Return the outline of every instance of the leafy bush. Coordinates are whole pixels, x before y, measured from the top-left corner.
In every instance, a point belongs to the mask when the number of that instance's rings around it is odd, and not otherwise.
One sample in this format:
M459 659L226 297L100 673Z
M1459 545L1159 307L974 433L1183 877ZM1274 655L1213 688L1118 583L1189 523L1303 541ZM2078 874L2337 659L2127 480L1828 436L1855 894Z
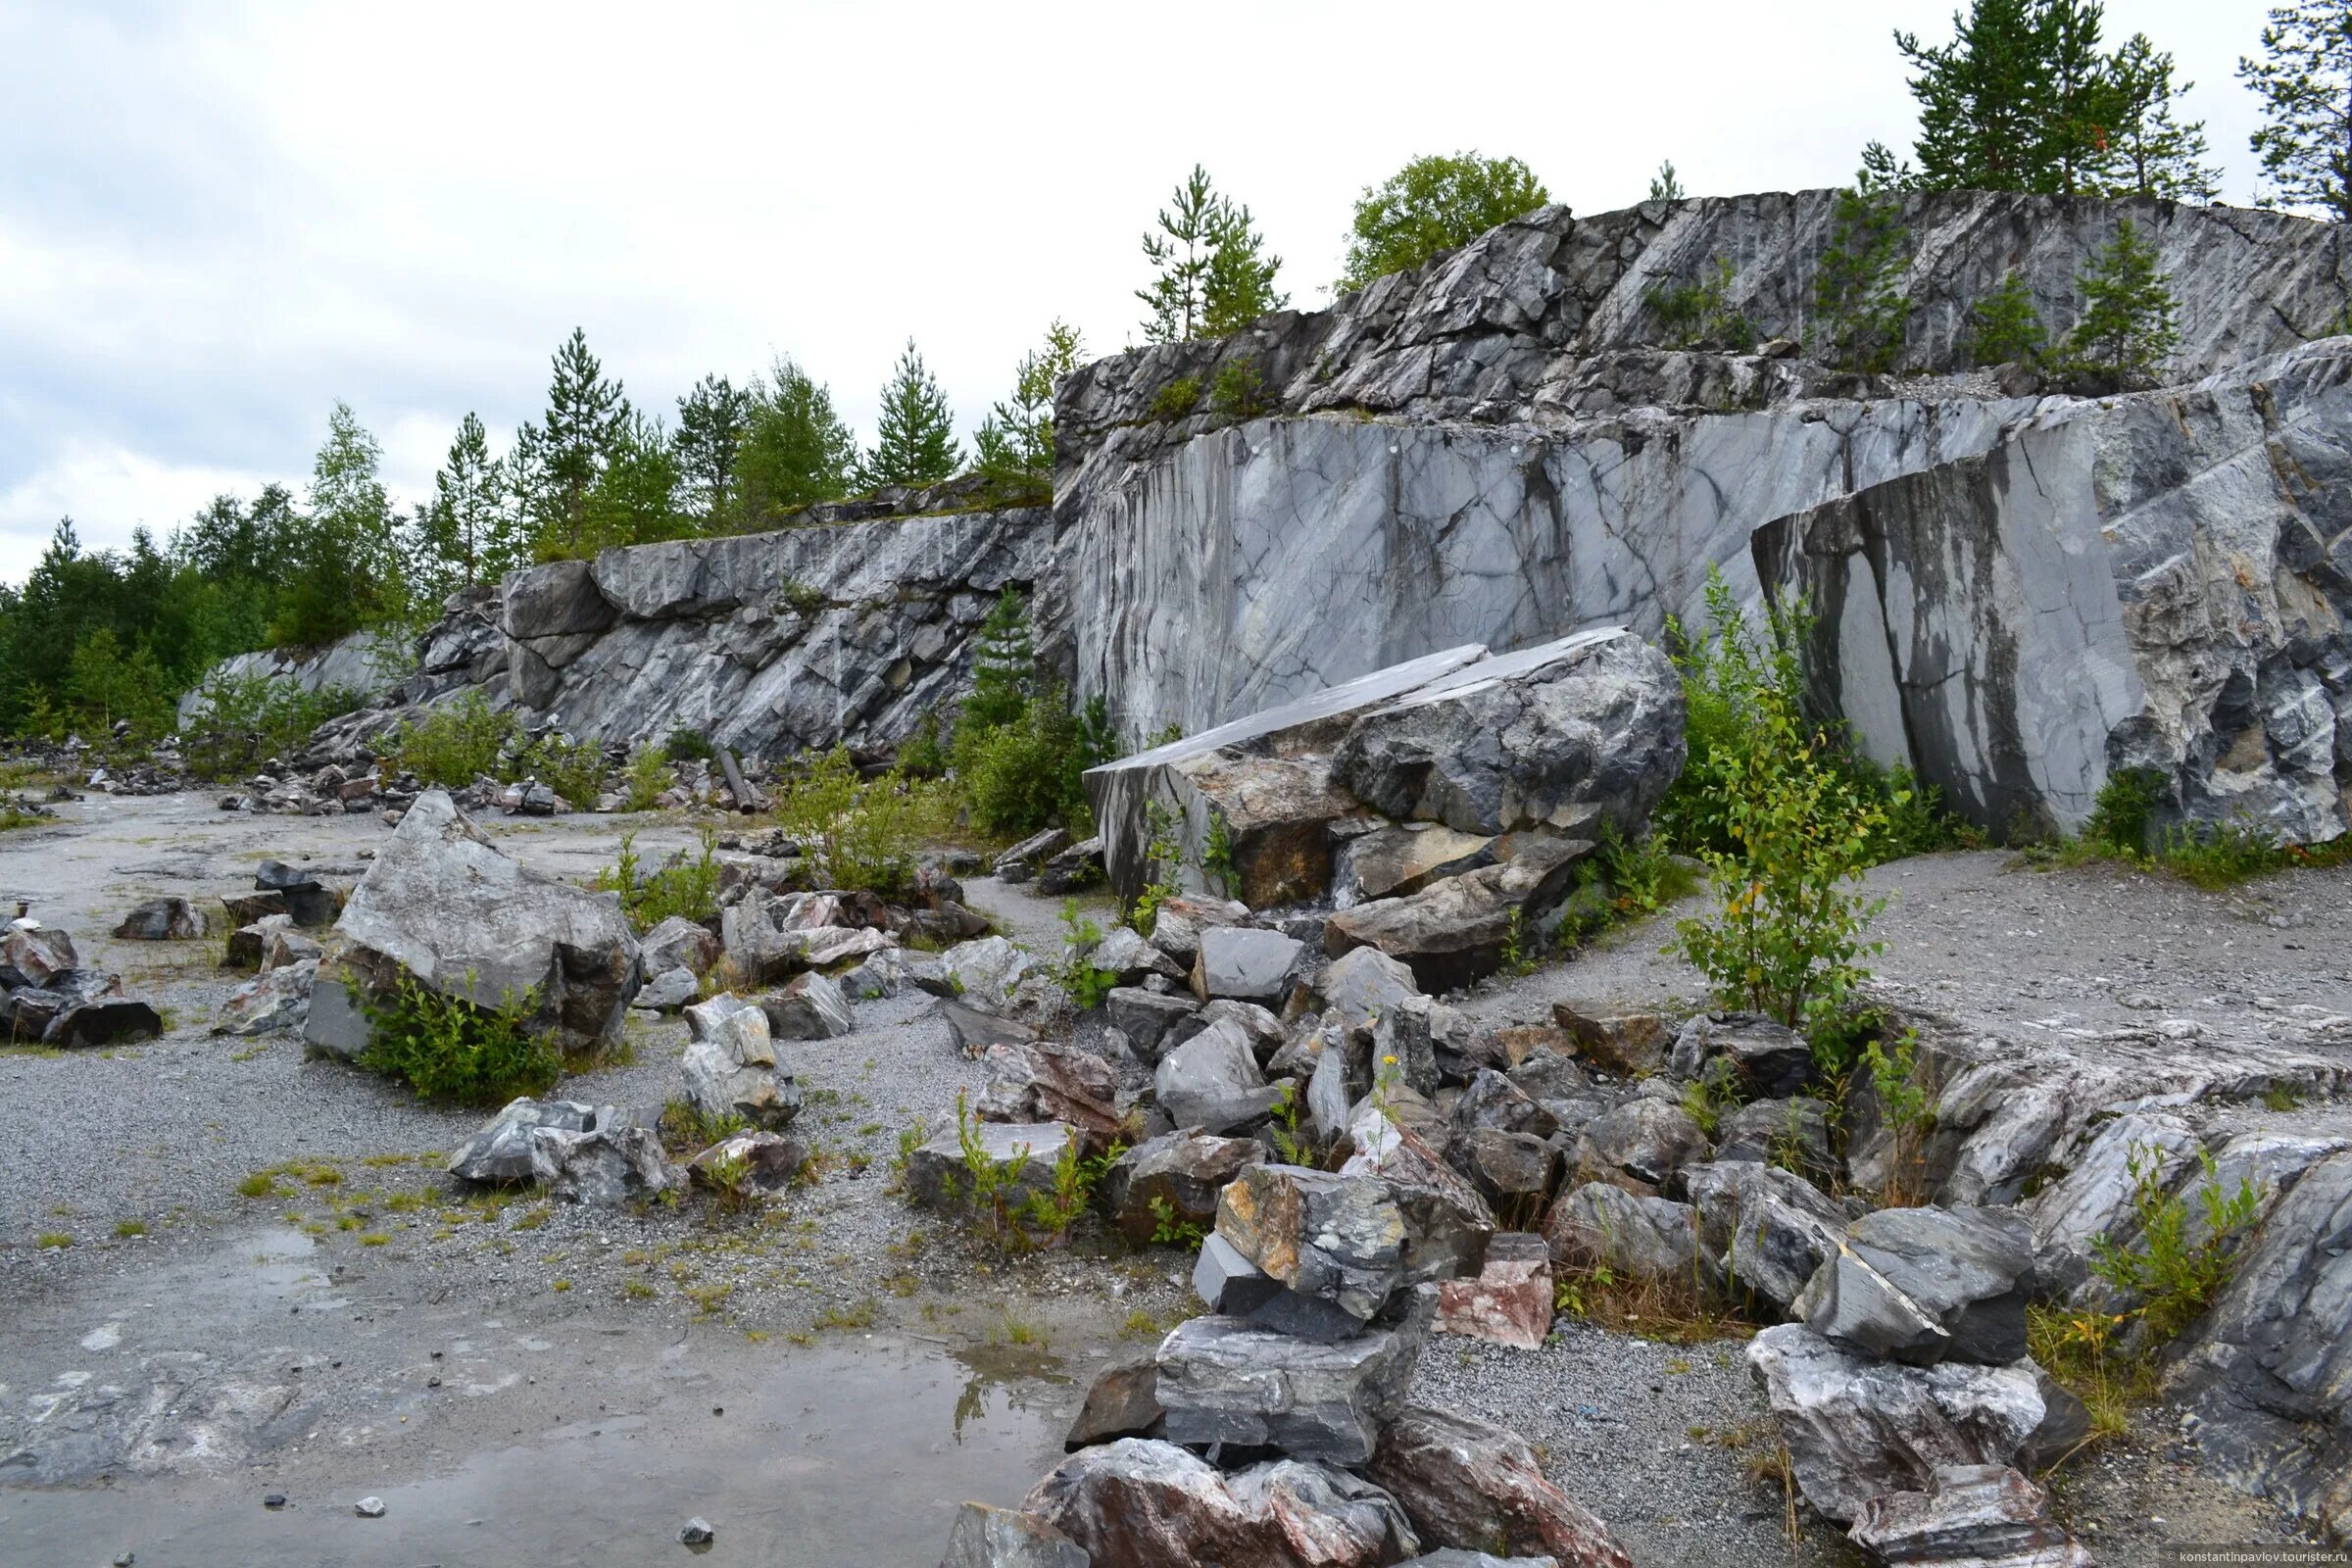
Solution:
M2113 771L2101 786L2082 836L2088 844L2103 852L2134 858L2148 853L2151 827L2156 809L2163 803L2164 775L2154 768L2130 768Z
M2202 1179L2195 1194L2204 1236L2192 1243L2188 1236L2189 1201L2166 1187L2162 1150L2153 1145L2134 1144L2127 1153L2127 1173L2133 1186L2132 1202L2139 1233L2137 1250L2128 1250L2103 1236L2095 1241L2092 1273L2116 1289L2140 1298L2137 1315L2154 1345L2167 1344L2204 1312L2231 1279L2237 1238L2252 1222L2265 1195L2249 1180L2242 1180L2234 1194L2222 1191L2213 1154L2200 1147L2195 1155Z
M428 783L463 789L478 777L499 775L502 755L514 738L518 727L514 713L493 711L479 689L469 689L459 702L431 711L421 723L404 723L394 736L391 747L396 766Z
M318 725L362 706L358 694L340 686L314 693L289 680L257 674L213 677L198 689L205 706L181 733L183 755L191 771L209 780L246 777L268 760L300 751Z
M662 754L666 760L675 763L693 760L710 760L715 755L712 745L701 731L685 725L679 725L671 730L663 745Z
M658 808L660 796L674 784L674 776L662 752L650 747L639 747L632 755L623 781L623 808L633 813Z
M1265 413L1268 407L1261 375L1253 359L1241 358L1229 362L1220 368L1211 384L1209 395L1211 408L1218 414L1229 418L1244 419Z
M514 760L509 771L515 777L536 779L576 808L593 809L602 793L605 770L603 747L596 742L569 742L552 732L526 746Z
M937 711L925 711L918 720L914 729L900 745L896 757L897 769L910 778L935 779L945 774L949 764L947 748L942 739L943 726Z
M1867 1067L1891 1143L1886 1186L1881 1196L1882 1206L1912 1206L1923 1200L1927 1134L1933 1129L1936 1099L1929 1065L1919 1054L1916 1032L1907 1030L1888 1053L1876 1038L1866 1045L1861 1061Z
M773 810L778 824L808 849L827 888L870 891L886 899L902 898L912 885L922 845L944 827L944 800L938 789L895 772L873 781L862 781L845 747L820 755L804 775L784 788Z
M717 910L718 869L715 860L716 833L708 826L700 831L700 854L690 860L681 850L658 870L643 874L634 848L634 832L621 837L616 864L600 871L594 881L595 890L618 893L624 909L635 929L641 934L674 915L701 922Z
M956 1128L963 1169L945 1183L949 1196L965 1202L980 1236L1001 1251L1010 1253L1060 1244L1087 1206L1095 1183L1123 1148L1116 1145L1100 1159L1082 1159L1075 1141L1066 1144L1054 1166L1052 1188L1015 1200L1013 1196L1030 1161L1030 1149L1019 1146L1002 1161L992 1158L981 1139L978 1120L968 1112L965 1096L959 1092L956 1106Z
M1201 385L1198 376L1187 375L1172 379L1157 391L1152 405L1152 415L1155 419L1171 421L1186 417L1195 412L1201 397Z
M1979 367L2011 363L2039 364L2046 350L2046 331L2021 275L2011 270L1991 292L1975 303L1970 310L1970 340L1972 357Z
M542 1094L556 1082L564 1065L550 1036L528 1032L523 1023L537 1007L536 993L506 997L496 1008L485 1008L435 991L404 973L390 997L365 1004L370 1027L370 1042L359 1058L360 1064L410 1084L420 1098L452 1101L470 1105L501 1105L519 1096Z
M1896 200L1851 188L1838 194L1830 240L1819 261L1815 276L1815 311L1819 333L1813 351L1825 362L1855 372L1882 373L1894 369L1904 348L1911 301L1904 287L1905 236Z
M956 779L970 808L972 823L985 833L1010 838L1027 836L1057 815L1078 838L1094 831L1082 785L1083 772L1111 756L1099 700L1086 711L1073 711L1058 687L1029 700L1016 721L997 727L959 726L952 753Z
M1648 303L1656 313L1667 344L1678 349L1716 347L1743 353L1754 346L1758 333L1745 315L1730 308L1728 298L1734 268L1729 258L1716 257L1694 281L1676 285L1661 284L1648 295Z
M1090 960L1094 950L1104 936L1099 924L1081 915L1075 899L1064 901L1059 917L1065 928L1065 958L1056 970L1056 979L1082 1011L1102 1006L1119 980L1117 971L1096 967Z

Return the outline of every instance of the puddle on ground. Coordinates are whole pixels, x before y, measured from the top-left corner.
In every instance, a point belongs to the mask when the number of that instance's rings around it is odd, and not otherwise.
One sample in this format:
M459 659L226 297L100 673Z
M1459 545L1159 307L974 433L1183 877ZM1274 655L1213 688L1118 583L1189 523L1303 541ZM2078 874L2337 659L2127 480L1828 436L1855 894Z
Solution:
M1014 1502L1054 1463L1078 1392L1050 1353L1021 1348L963 1349L883 1340L788 1350L749 1385L718 1392L711 1382L651 1410L560 1427L524 1444L473 1453L448 1475L402 1484L394 1474L343 1482L322 1494L296 1494L281 1512L261 1506L272 1485L265 1467L230 1478L0 1493L0 1555L15 1563L74 1563L133 1550L140 1568L217 1568L222 1564L318 1564L324 1568L596 1568L686 1556L675 1534L690 1515L710 1519L718 1535L705 1561L775 1568L928 1568L937 1563L957 1501ZM384 1518L357 1518L352 1505L366 1494L384 1499Z

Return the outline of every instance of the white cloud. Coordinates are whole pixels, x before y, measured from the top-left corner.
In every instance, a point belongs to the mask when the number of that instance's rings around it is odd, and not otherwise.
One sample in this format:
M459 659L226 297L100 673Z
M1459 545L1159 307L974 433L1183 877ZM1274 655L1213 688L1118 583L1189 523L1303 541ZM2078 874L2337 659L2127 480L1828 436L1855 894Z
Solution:
M72 515L85 547L112 546L127 542L133 526L148 525L161 545L171 529L223 490L251 494L271 476L256 470L163 463L117 443L67 442L42 467L0 491L0 581L19 581L37 561L61 518ZM106 519L103 526L91 526L93 519Z
M95 541L120 541L135 514L168 525L204 504L220 472L299 480L338 396L384 441L394 488L417 495L461 415L478 410L500 442L544 397L548 355L576 322L640 404L663 412L706 369L745 376L789 351L864 425L899 345L914 335L968 428L1053 316L1074 320L1098 353L1124 346L1137 319L1138 235L1195 159L1259 217L1297 304L1315 305L1338 267L1353 195L1418 153L1470 147L1520 156L1580 212L1636 201L1661 157L1698 193L1841 182L1870 136L1907 145L1914 116L1887 30L1948 31L1949 0L1846 0L1798 8L1695 0L1667 11L1552 4L1472 6L1205 4L1175 14L1098 6L599 5L213 6L106 14L61 6L0 12L0 494L73 512ZM2263 0L2145 0L2109 25L2143 27L2179 56L2237 200L2250 196L2252 103L2230 74L2262 26ZM92 452L137 462L140 486L98 483ZM21 573L20 510L8 511L0 578Z

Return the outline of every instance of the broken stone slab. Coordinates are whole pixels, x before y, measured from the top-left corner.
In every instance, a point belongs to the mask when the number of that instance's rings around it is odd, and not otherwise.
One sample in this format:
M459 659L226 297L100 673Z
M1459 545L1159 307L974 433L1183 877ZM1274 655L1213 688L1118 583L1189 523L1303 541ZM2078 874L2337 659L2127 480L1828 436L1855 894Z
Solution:
M1146 1141L1122 1152L1105 1179L1104 1198L1121 1232L1135 1245L1150 1245L1165 1225L1212 1227L1220 1191L1246 1166L1261 1162L1269 1156L1263 1145L1251 1138L1226 1138L1180 1130Z
M1557 1118L1525 1090L1502 1073L1483 1067L1477 1070L1452 1109L1451 1121L1457 1135L1484 1129L1529 1134L1543 1140L1559 1131Z
M532 1180L531 1133L543 1128L583 1135L600 1124L599 1107L573 1101L538 1101L525 1096L509 1102L452 1153L444 1169L463 1182L486 1185L510 1185Z
M262 967L273 933L292 930L291 916L281 912L265 916L260 920L243 925L232 931L227 941L222 966L258 971Z
M1053 1192L1054 1169L1064 1151L1082 1147L1079 1130L1061 1123L1018 1124L972 1122L967 1130L982 1152L998 1165L1015 1165L998 1196L1009 1209L1019 1209L1032 1195L1047 1195ZM915 1205L950 1213L969 1213L973 1199L961 1142L956 1129L952 1129L910 1152L906 1177L907 1200Z
M1440 822L1459 833L1490 835L1545 828L1590 836L1605 822L1630 841L1645 828L1649 813L1683 766L1685 705L1680 677L1664 654L1629 631L1610 629L1583 632L1516 653L1488 657L1355 715L1331 761L1332 780L1357 800L1391 819Z
M1065 1453L1124 1438L1158 1438L1164 1430L1164 1414L1156 1397L1157 1368L1155 1358L1149 1353L1112 1364L1098 1374L1064 1440Z
M982 1057L990 1078L973 1113L982 1120L1016 1123L1066 1122L1083 1130L1091 1152L1103 1152L1126 1132L1126 1121L1116 1107L1116 1079L1108 1060L1073 1047L1039 1042L991 1045Z
M1187 971L1126 925L1116 926L1080 956L1089 966L1115 976L1120 987L1140 985L1147 976L1156 974L1178 982L1187 978Z
M1012 1000L1020 983L1032 970L1032 956L1003 936L993 936L956 945L938 956L951 978L957 998L968 1005L985 1009L1001 1009Z
M1753 1013L1702 1013L1689 1020L1677 1036L1668 1057L1668 1069L1674 1077L1696 1080L1717 1060L1727 1061L1742 1099L1783 1099L1799 1093L1812 1083L1816 1071L1810 1046L1803 1035L1775 1020Z
M1365 1473L1401 1504L1426 1544L1467 1551L1496 1551L1551 1558L1564 1568L1632 1568L1632 1559L1598 1521L1545 1476L1527 1441L1499 1427L1470 1417L1414 1406L1402 1410L1388 1427Z
M316 962L324 958L324 950L321 944L293 928L290 923L269 929L263 947L260 968L264 973L289 964L307 961Z
M1327 1021L1345 1029L1370 1030L1380 1016L1423 994L1409 966L1373 947L1357 947L1329 961L1317 974L1312 987L1316 1004Z
M946 969L935 957L915 955L898 947L877 951L841 976L843 992L854 1001L872 1001L896 997L917 989L933 995L953 994L953 984Z
M638 946L615 895L590 893L525 867L490 844L440 789L418 796L360 881L336 925L344 940L344 970L368 992L388 993L404 972L434 991L489 1009L529 999L524 1028L554 1033L566 1052L600 1049L618 1041L628 1004L642 980Z
M1037 1030L1024 1023L960 1002L942 999L936 1004L936 1011L947 1024L952 1038L958 1051L966 1059L978 1060L997 1046L1024 1046L1038 1039Z
M172 896L148 900L133 907L115 928L114 934L118 939L145 941L176 941L200 939L209 933L204 914L184 898Z
M1816 1333L1879 1356L1927 1366L1948 1359L1999 1366L2027 1355L2026 1310L2033 1260L2031 1231L2023 1217L2008 1209L1927 1207L1879 1209L1853 1222L1837 1251L1825 1260L1790 1308Z
M1623 1077L1637 1077L1662 1071L1673 1038L1665 1019L1651 1011L1588 1011L1560 1002L1553 1006L1554 1021L1569 1032L1581 1053L1602 1070Z
M648 974L683 967L698 976L715 964L723 950L720 941L702 924L677 914L664 918L640 939L641 959Z
M1245 923L1250 917L1250 907L1238 902L1197 894L1166 899L1158 905L1148 940L1189 974L1198 953L1200 933L1204 929Z
M1220 1020L1165 1053L1153 1074L1153 1094L1159 1105L1177 1127L1218 1134L1235 1133L1266 1118L1282 1092L1265 1080L1247 1033L1234 1021Z
M620 1118L600 1118L597 1127L579 1133L541 1125L528 1133L531 1173L556 1200L605 1208L655 1198L679 1186L682 1177L670 1164L655 1130Z
M1189 1319L1172 1330L1157 1350L1157 1396L1165 1413L1167 1438L1174 1443L1278 1447L1291 1455L1357 1466L1370 1458L1384 1423L1400 1407L1435 1301L1430 1311L1391 1328L1372 1328L1333 1344L1267 1330L1239 1319L1210 1315Z
M1688 1204L1660 1198L1634 1195L1608 1183L1592 1181L1563 1195L1544 1217L1543 1235L1555 1261L1566 1270L1587 1270L1599 1265L1626 1279L1672 1280L1697 1285L1698 1228L1695 1211Z
M1041 1519L1021 1511L969 1501L960 1504L939 1568L1090 1568L1091 1556L1061 1532Z
M1105 879L1102 841L1099 835L1070 845L1048 858L1037 870L1037 889L1043 895L1055 897L1102 885Z
M73 1000L47 1023L40 1036L44 1044L69 1049L100 1047L158 1038L163 1032L162 1017L150 1004L115 994L99 994L84 1000ZM78 970L52 983L51 995L58 983L92 973ZM109 974L103 978L119 992L120 981Z
M1211 927L1200 932L1190 979L1196 996L1203 1002L1226 998L1250 1002L1279 1004L1284 1000L1304 945L1279 932L1251 927Z
M1439 1285L1438 1332L1478 1339L1515 1348L1539 1348L1547 1338L1554 1313L1554 1283L1551 1253L1543 1236L1505 1231L1489 1238L1483 1269L1473 1278L1444 1280Z
M1532 838L1506 861L1439 881L1410 896L1374 901L1333 913L1324 927L1324 952L1338 956L1358 947L1373 946L1407 964L1424 992L1450 991L1499 969L1515 931L1531 930L1543 911L1557 904L1572 888L1576 865L1594 846L1589 839Z
M509 575L504 584L503 628L509 638L525 642L542 638L578 636L607 630L621 613L616 604L598 590L593 564L583 561L564 561L522 569Z
M1701 1272L1711 1289L1748 1294L1783 1315L1842 1240L1848 1220L1845 1210L1799 1175L1759 1162L1720 1161L1687 1166L1682 1173L1685 1191L1697 1216Z
M1800 1323L1767 1327L1751 1341L1745 1358L1776 1419L1802 1495L1827 1518L1850 1523L1871 1498L1889 1493L1928 1491L1937 1466L1990 1464L2036 1471L2079 1442L2090 1429L2085 1408L2029 1359L1998 1367L1951 1361L1924 1368L1884 1361L1841 1348Z
M1197 1295L1217 1314L1268 1332L1328 1345L1351 1339L1363 1333L1364 1322L1330 1302L1289 1289L1245 1258L1224 1237L1212 1232L1205 1238L1196 1261L1191 1283Z
M222 1004L214 1032L251 1037L282 1028L299 1028L307 1019L312 989L319 962L316 957L270 968L237 988Z
M700 983L692 970L679 966L653 974L631 1001L631 1009L660 1013L676 1012L700 996Z
M1172 1442L1130 1438L1089 1447L1070 1456L1033 1488L1021 1510L1066 1535L1096 1567L1171 1568L1210 1561L1264 1568L1380 1568L1413 1552L1409 1525L1370 1486L1349 1476L1294 1460L1250 1467L1229 1476Z
M1482 1270L1488 1240L1500 1226L1478 1189L1447 1165L1438 1152L1400 1116L1382 1106L1377 1097L1350 1110L1346 1131L1354 1151L1341 1168L1342 1176L1376 1180L1387 1188L1407 1233L1401 1260L1404 1280L1417 1283L1474 1276Z
M1677 1171L1686 1164L1705 1156L1707 1137L1680 1104L1661 1098L1633 1098L1586 1123L1578 1138L1572 1164L1572 1179L1606 1181L1645 1197L1661 1195Z
M1136 987L1118 987L1109 992L1105 1002L1110 1025L1123 1033L1138 1059L1148 1065L1156 1065L1167 1047L1167 1036L1177 1024L1194 1016L1198 1005L1192 995L1166 995Z
M1546 1139L1531 1134L1479 1127L1454 1139L1446 1150L1446 1162L1468 1179L1494 1212L1519 1224L1531 1224L1544 1214L1558 1182L1562 1161L1560 1152Z
M1950 1568L2090 1568L2092 1557L2050 1517L2046 1494L2011 1467L1985 1465L1936 1466L1928 1491L1888 1493L1865 1501L1852 1524L1848 1537L1878 1560L1891 1565L1936 1564Z
M1245 1168L1220 1194L1215 1228L1245 1258L1290 1289L1333 1303L1363 1322L1373 1318L1403 1281L1407 1236L1405 1221L1387 1183L1368 1175L1328 1173L1292 1165L1260 1164Z
M774 1040L814 1041L846 1036L856 1028L851 1003L839 984L821 973L809 972L798 976L760 1003Z
M21 919L0 930L0 987L46 988L57 977L78 967L78 959L70 935L63 930Z
M794 1183L808 1162L808 1152L799 1141L760 1130L735 1133L694 1155L686 1164L690 1181L712 1191L746 1190L764 1196L784 1191Z
M1090 805L1102 828L1111 888L1123 900L1132 901L1151 877L1156 814L1172 811L1177 822L1179 870L1196 888L1214 821L1222 819L1228 858L1251 904L1267 904L1318 894L1330 879L1329 824L1354 805L1329 787L1327 760L1353 715L1485 656L1483 647L1467 645L1380 669L1305 697L1089 770L1083 779Z
M359 1060L372 1041L372 1026L360 994L333 965L322 963L313 980L308 1010L302 1028L307 1051L348 1062Z
M1048 827L1012 846L998 857L991 868L999 879L1012 883L1028 881L1042 864L1070 846L1071 840L1066 830L1058 827Z
M683 1009L691 1037L680 1062L685 1100L699 1114L710 1122L734 1117L772 1132L786 1127L801 1110L806 1096L794 1077L777 1065L766 1011L760 1005L727 993Z
M1435 881L1492 863L1494 835L1459 832L1436 822L1387 822L1348 838L1337 854L1330 892L1335 907L1347 907L1366 901L1417 893Z

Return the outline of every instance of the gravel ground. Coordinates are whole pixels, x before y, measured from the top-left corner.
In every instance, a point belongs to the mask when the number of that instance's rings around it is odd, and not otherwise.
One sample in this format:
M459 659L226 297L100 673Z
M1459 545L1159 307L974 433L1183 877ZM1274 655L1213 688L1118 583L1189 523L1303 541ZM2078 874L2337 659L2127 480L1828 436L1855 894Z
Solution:
M264 855L356 866L385 831L370 818L259 819L220 813L202 797L85 802L69 824L0 837L0 898L21 898L172 1013L163 1041L109 1053L0 1054L0 1146L21 1152L0 1194L0 1454L77 1379L146 1377L191 1403L174 1356L197 1355L212 1401L225 1410L303 1374L290 1413L248 1433L253 1472L331 1488L361 1477L452 1474L491 1447L605 1414L596 1380L546 1377L548 1355L659 1367L684 1356L711 1386L754 1385L844 1342L976 1358L959 1412L1009 1397L1028 1413L979 1438L1038 1446L1081 1396L1088 1368L1195 1310L1178 1253L1132 1250L1089 1224L1069 1250L1006 1261L910 1212L887 1188L902 1130L949 1126L956 1095L982 1082L921 997L860 1004L851 1037L779 1048L811 1096L799 1125L827 1155L818 1183L760 1214L593 1212L520 1196L462 1201L441 1187L437 1160L482 1118L425 1105L360 1071L304 1057L295 1041L213 1038L208 1020L236 979L214 971L215 944L121 944L102 934L139 898L241 892ZM1883 992L2000 1033L2104 1024L2159 1007L2230 1031L2260 1028L2265 1008L2301 1004L2352 1011L2352 871L2297 872L2221 896L2111 867L2035 871L1999 853L1939 855L1880 868ZM1751 1476L1764 1415L1734 1342L1671 1347L1564 1320L1548 1347L1529 1353L1442 1338L1423 1355L1415 1395L1499 1420L1543 1446L1554 1474L1649 1562L1744 1563L1789 1555L1779 1493ZM2181 1466L2162 1408L2129 1441L2079 1458L2061 1478L2062 1505L2111 1563L2145 1560L2157 1541L2278 1539L2268 1512ZM1546 1021L1555 1000L1596 1007L1697 1005L1698 977L1660 951L1683 909L1621 932L1575 959L1454 998L1485 1023ZM611 861L624 828L651 857L691 842L691 823L662 818L491 818L482 826L530 864L578 878ZM564 1094L650 1108L674 1094L682 1023L632 1026L629 1061L567 1080ZM975 877L966 895L1015 939L1049 954L1060 942L1059 901ZM433 1347L464 1346L475 1399L453 1407L419 1401ZM674 1384L651 1371L637 1399L653 1429L688 1442ZM1837 1534L1806 1521L1796 1553L1850 1561ZM249 1173L292 1166L262 1200L236 1195ZM166 1450L153 1464L165 1478L219 1465ZM243 1417L206 1428L202 1445L227 1443ZM72 1508L52 1499L51 1528L73 1527Z

